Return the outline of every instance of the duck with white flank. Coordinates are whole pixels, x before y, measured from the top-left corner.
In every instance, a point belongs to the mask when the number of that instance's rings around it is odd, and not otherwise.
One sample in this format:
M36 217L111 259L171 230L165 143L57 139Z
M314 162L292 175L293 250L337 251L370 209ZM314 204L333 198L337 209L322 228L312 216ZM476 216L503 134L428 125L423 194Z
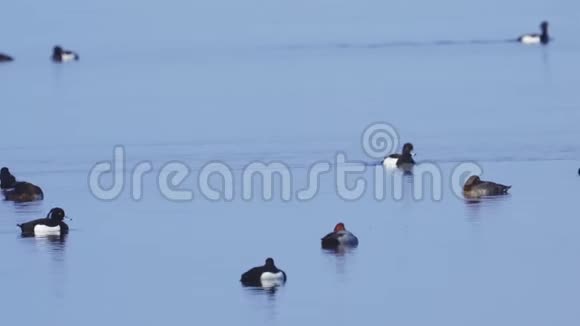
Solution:
M282 285L286 282L287 278L285 272L275 266L273 258L267 258L264 266L255 267L242 274L240 281L246 286L251 286L269 288Z
M69 230L68 225L63 221L66 217L63 209L58 207L50 210L46 218L39 219L24 223L16 225L21 228L22 236L47 236L54 235L58 236L67 234Z
M472 175L468 179L464 184L463 191L465 197L474 198L489 196L506 195L511 186L507 186L502 184L496 183L489 181L482 181L479 176Z
M345 229L344 223L337 223L333 231L334 232L329 233L321 239L322 248L327 249L336 249L340 247L354 247L358 246L358 238L353 234Z
M412 143L406 143L403 147L401 154L396 153L385 157L382 162L385 167L391 169L400 168L407 171L412 169L415 164L413 157L415 154L413 151L414 148Z
M549 43L550 39L548 32L548 23L547 21L543 21L540 25L541 34L533 33L535 34L526 34L521 36L516 40L519 42L523 44L540 44L545 45Z
M52 60L55 62L60 63L79 60L79 55L75 52L69 50L65 50L60 46L56 45L53 49Z

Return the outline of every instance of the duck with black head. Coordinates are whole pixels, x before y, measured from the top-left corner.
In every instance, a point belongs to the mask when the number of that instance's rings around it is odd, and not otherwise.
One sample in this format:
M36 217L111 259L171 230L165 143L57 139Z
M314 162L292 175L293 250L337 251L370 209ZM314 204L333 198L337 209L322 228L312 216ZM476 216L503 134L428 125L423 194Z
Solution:
M2 53L0 53L0 62L9 62L13 61L13 58L10 56L6 54Z
M56 45L58 46L54 46L53 50L52 59L54 62L61 63L73 61L78 61L79 59L79 55L75 52L69 50L65 50L60 46Z
M0 170L0 189L6 190L7 189L11 189L15 187L16 183L16 178L12 175L7 167L2 167Z
M15 182L14 188L4 191L5 200L10 201L18 202L19 203L36 201L44 199L44 195L42 189L38 186L31 183L22 181Z
M402 154L395 153L387 156L383 159L382 164L384 167L391 169L399 168L405 170L411 170L415 163L413 157L417 154L413 153L414 147L412 143L405 143L402 150Z
M476 198L488 196L506 195L511 187L511 185L509 186L489 181L485 181L481 180L479 176L473 175L468 178L464 185L463 190L464 196L468 198Z
M541 33L539 34L536 33L532 34L526 34L521 36L516 40L519 42L523 44L540 44L545 45L549 43L550 41L550 37L548 33L548 27L549 25L547 21L543 21L540 25L540 29Z
M345 228L345 225L342 223L337 223L333 231L324 236L321 240L321 245L323 249L337 249L341 247L357 247L359 242L357 237Z
M242 274L240 280L243 285L246 286L260 287L269 288L282 285L286 282L287 278L286 273L280 269L276 267L273 258L267 258L264 265L252 268L246 272Z
M66 235L69 231L69 226L63 221L66 217L65 213L63 209L58 207L54 207L56 208L51 209L45 218L38 219L17 225L19 228L20 226L22 236L40 236L61 235Z

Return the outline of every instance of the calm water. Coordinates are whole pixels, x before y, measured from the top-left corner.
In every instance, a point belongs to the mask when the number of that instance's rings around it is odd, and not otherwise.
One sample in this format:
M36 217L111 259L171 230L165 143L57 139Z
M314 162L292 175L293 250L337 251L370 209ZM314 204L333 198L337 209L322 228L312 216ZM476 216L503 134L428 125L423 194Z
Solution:
M0 210L0 324L37 324L56 317L61 325L238 323L260 325L379 323L397 325L578 325L580 284L578 199L580 156L580 101L577 90L580 80L579 4L573 1L464 1L422 2L365 0L354 3L325 0L272 2L253 0L246 2L96 2L59 1L48 4L21 1L4 4L0 17L3 33L0 50L16 57L13 63L0 65L0 79L3 137L0 162L20 178L43 186L46 200L24 206L2 201ZM277 190L273 201L241 200L240 180L243 167L256 160L285 162L292 171L294 191L306 186L309 166L318 161L334 162L337 151L345 153L350 161L373 162L361 149L361 135L366 125L383 120L396 127L402 140L414 142L418 160L437 165L443 173L442 200L411 198L412 179L406 178L403 199L374 200L372 188L358 201L345 201L338 196L332 173L322 176L318 193L312 201L282 200ZM98 162L111 159L114 145L125 146L128 171L144 160L152 163L155 171L145 176L142 200L131 200L129 179L118 199L104 202L92 196L88 184L89 169ZM465 161L479 162L484 178L514 185L510 196L471 204L453 194L450 183L452 168ZM232 202L212 202L201 197L195 176L206 162L226 162L234 171L236 191ZM43 216L58 204L73 218L71 234L63 241L20 238L15 223ZM273 292L241 288L238 275L269 256L290 276L287 285ZM163 164L172 161L187 163L192 173L182 186L195 190L192 202L173 202L161 195L156 178ZM360 248L337 255L319 250L319 239L340 220L360 238ZM550 19L555 42L548 47L526 47L503 41L524 32L535 32L541 19ZM47 60L55 42L79 51L81 62L55 66ZM373 166L349 162L367 170L357 176L371 181Z

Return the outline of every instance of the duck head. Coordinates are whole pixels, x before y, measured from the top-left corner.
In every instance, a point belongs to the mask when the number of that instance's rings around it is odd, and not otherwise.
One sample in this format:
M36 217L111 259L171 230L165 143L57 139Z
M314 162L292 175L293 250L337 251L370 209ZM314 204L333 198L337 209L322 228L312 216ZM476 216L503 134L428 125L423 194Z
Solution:
M334 233L335 232L345 231L346 229L345 230L345 225L343 223L340 223L336 224L336 225L334 229Z
M275 267L275 266L273 258L268 257L265 261L265 266L268 267Z
M0 176L6 176L10 175L10 172L8 168L6 167L2 167L0 170Z
M467 180L464 185L464 190L468 190L472 187L482 182L479 176L473 175L467 179Z
M542 23L541 21L540 28L543 34L547 34L548 30L549 23L547 21L543 21Z
M62 222L64 220L66 216L64 210L61 208L58 207L51 209L47 216L47 218L58 222Z
M415 153L413 151L414 148L412 143L405 143L403 147L402 154L405 155L415 156Z
M58 46L54 46L53 51L53 56L58 56L62 55L63 51L62 47L57 45Z

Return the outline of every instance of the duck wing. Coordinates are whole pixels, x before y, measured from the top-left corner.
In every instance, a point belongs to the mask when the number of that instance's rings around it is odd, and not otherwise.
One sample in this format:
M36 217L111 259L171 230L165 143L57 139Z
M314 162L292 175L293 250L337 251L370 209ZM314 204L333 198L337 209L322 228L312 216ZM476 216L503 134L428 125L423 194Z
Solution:
M75 60L79 60L79 56L76 52L68 50L64 50L66 51L63 51L63 55L71 57Z
M486 192L490 195L496 195L507 194L508 191L511 187L511 185L509 186L497 183L486 181L487 182L483 182L478 186L486 190Z
M34 229L36 225L43 224L48 224L49 220L50 219L45 218L39 219L16 225L21 228L21 233L24 235L34 235Z
M404 155L406 156L401 156L396 163L397 167L399 167L407 165L412 165L416 164L413 158L409 155Z
M259 286L261 282L260 277L263 272L263 267L254 267L249 270L241 275L240 281L244 284L247 285Z
M339 246L340 244L339 237L341 236L335 232L331 232L324 236L321 240L321 242L322 248L329 249L335 248Z
M26 199L21 201L41 200L44 199L44 195L42 189L38 186L34 184L24 181L17 181L11 194L13 197L24 196L31 199ZM18 200L18 198L15 199Z
M541 34L535 33L530 33L532 34L528 34L520 35L522 36L518 37L518 41L519 39L520 41L524 38L537 38L541 37Z

